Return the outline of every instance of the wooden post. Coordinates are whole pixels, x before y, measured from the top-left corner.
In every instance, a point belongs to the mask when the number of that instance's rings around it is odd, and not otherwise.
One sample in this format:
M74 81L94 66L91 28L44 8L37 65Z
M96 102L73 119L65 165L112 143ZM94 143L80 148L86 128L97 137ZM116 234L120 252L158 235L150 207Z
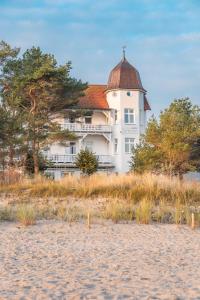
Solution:
M195 227L195 222L194 213L192 213L192 221L191 226L193 230Z
M90 212L88 212L88 217L87 221L88 229L92 228L91 227L90 222Z

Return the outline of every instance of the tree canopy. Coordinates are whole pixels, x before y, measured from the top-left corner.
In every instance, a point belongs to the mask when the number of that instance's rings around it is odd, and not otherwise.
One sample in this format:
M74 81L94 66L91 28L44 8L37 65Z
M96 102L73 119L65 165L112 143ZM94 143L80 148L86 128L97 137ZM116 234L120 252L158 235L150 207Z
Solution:
M160 113L159 120L153 117L149 121L145 134L142 138L140 143L133 151L132 163L131 168L136 172L152 171L158 173L165 173L171 175L179 175L181 176L188 171L194 171L199 168L200 156L200 146L199 142L200 136L200 107L192 105L192 104L189 98L185 98L181 99L177 99L172 102L169 107Z
M58 65L54 55L43 53L39 47L33 47L27 50L23 53L22 57L18 57L19 49L13 49L3 41L0 47L0 61L2 68L0 86L1 84L2 109L8 112L14 118L12 119L16 125L16 117L21 121L21 133L18 127L18 136L23 137L23 146L26 146L27 153L31 151L34 163L34 172L38 174L39 168L39 158L41 150L46 146L54 142L63 142L71 139L75 139L75 136L67 130L61 130L59 123L55 120L65 114L67 108L77 103L79 97L83 96L83 92L87 85L78 80L70 77L71 66L71 62L68 62L64 65ZM15 136L17 136L16 132L12 131ZM7 129L9 125L6 122Z

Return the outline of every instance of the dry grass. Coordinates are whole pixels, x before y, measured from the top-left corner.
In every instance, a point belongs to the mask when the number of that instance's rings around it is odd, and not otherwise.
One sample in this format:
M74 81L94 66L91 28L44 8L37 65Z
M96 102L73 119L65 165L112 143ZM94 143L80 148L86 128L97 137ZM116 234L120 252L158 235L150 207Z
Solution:
M22 205L18 207L16 213L16 217L17 221L18 221L25 226L34 225L36 222L36 213L33 207L29 205Z
M16 184L4 185L0 185L0 193L6 193L18 195L24 194L31 197L65 197L71 195L82 198L95 197L99 196L117 199L125 199L135 203L140 202L143 198L147 198L155 203L159 202L164 199L166 202L175 204L179 200L181 204L189 204L200 203L200 184L198 183L186 181L181 182L176 178L170 179L165 176L158 176L150 174L146 174L141 176L131 174L127 175L108 175L110 176L102 175L95 175L88 177L84 177L68 176L59 181L54 181L43 177L39 177L33 180L29 179L25 179Z
M165 176L158 176L150 174L146 174L139 176L134 174L122 175L99 175L98 174L88 177L82 177L68 176L59 181L55 181L42 177L38 177L34 179L24 179L14 184L0 184L0 194L6 198L10 197L14 199L12 205L23 203L31 206L38 218L57 218L65 220L69 222L77 221L87 217L87 209L80 208L79 204L84 203L85 199L93 199L92 201L97 202L97 199L107 199L107 201L102 209L97 208L95 214L100 217L111 219L115 222L123 220L127 221L136 219L137 223L148 223L152 221L166 223L187 224L191 224L191 213L195 211L195 218L196 224L200 224L200 183L187 181L180 181L176 178L171 179ZM0 220L7 220L17 219L17 214L8 208L0 212ZM21 219L31 218L27 210L21 212ZM76 198L80 202L66 205L68 198ZM42 199L40 205L36 205L38 198Z
M1 208L0 209L0 221L14 221L15 219L15 214L13 209L11 208L13 207L3 207Z
M134 219L134 211L133 206L132 206L128 204L124 201L120 201L116 199L117 200L111 201L106 205L106 206L104 211L103 211L101 216L106 219L110 219L114 222L117 223L120 221L130 221Z
M74 205L74 206L69 207L65 207L63 206L59 207L57 217L58 215L58 218L68 222L70 223L80 221L81 219L85 219L87 216L87 212L79 207Z
M146 198L144 198L139 204L137 208L136 209L136 219L137 223L142 224L149 224L151 220L152 210L152 203Z

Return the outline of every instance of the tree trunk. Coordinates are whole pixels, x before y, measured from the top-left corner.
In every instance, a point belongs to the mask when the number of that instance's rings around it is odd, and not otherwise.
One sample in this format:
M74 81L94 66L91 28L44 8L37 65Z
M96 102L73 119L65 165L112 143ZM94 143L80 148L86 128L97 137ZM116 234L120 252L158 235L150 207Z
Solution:
M12 168L14 165L14 150L11 144L9 147L9 168Z
M34 175L38 175L39 173L39 166L38 153L38 149L36 145L36 139L37 134L35 126L35 115L36 105L36 101L34 93L35 88L33 87L32 86L29 92L29 95L31 100L31 104L30 115L32 116L33 120L32 124L33 130L33 134L32 149L33 156L34 168Z
M38 155L38 151L36 147L36 143L34 139L32 149L33 156L34 168L34 174L37 175L39 174L39 164Z
M34 169L34 174L37 175L39 174L39 164L37 151L35 151L34 153L33 151L33 155Z
M183 179L183 173L179 172L178 177L181 182Z

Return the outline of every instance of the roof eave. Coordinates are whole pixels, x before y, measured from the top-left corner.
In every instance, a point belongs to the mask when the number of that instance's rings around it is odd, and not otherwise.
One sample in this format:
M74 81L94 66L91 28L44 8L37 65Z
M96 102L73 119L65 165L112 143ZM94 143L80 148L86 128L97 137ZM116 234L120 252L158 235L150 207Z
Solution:
M116 87L112 87L114 88L107 88L105 91L105 93L108 93L110 91L125 90L134 91L140 91L146 94L147 92L145 89L141 88L124 88L118 87L120 88Z

